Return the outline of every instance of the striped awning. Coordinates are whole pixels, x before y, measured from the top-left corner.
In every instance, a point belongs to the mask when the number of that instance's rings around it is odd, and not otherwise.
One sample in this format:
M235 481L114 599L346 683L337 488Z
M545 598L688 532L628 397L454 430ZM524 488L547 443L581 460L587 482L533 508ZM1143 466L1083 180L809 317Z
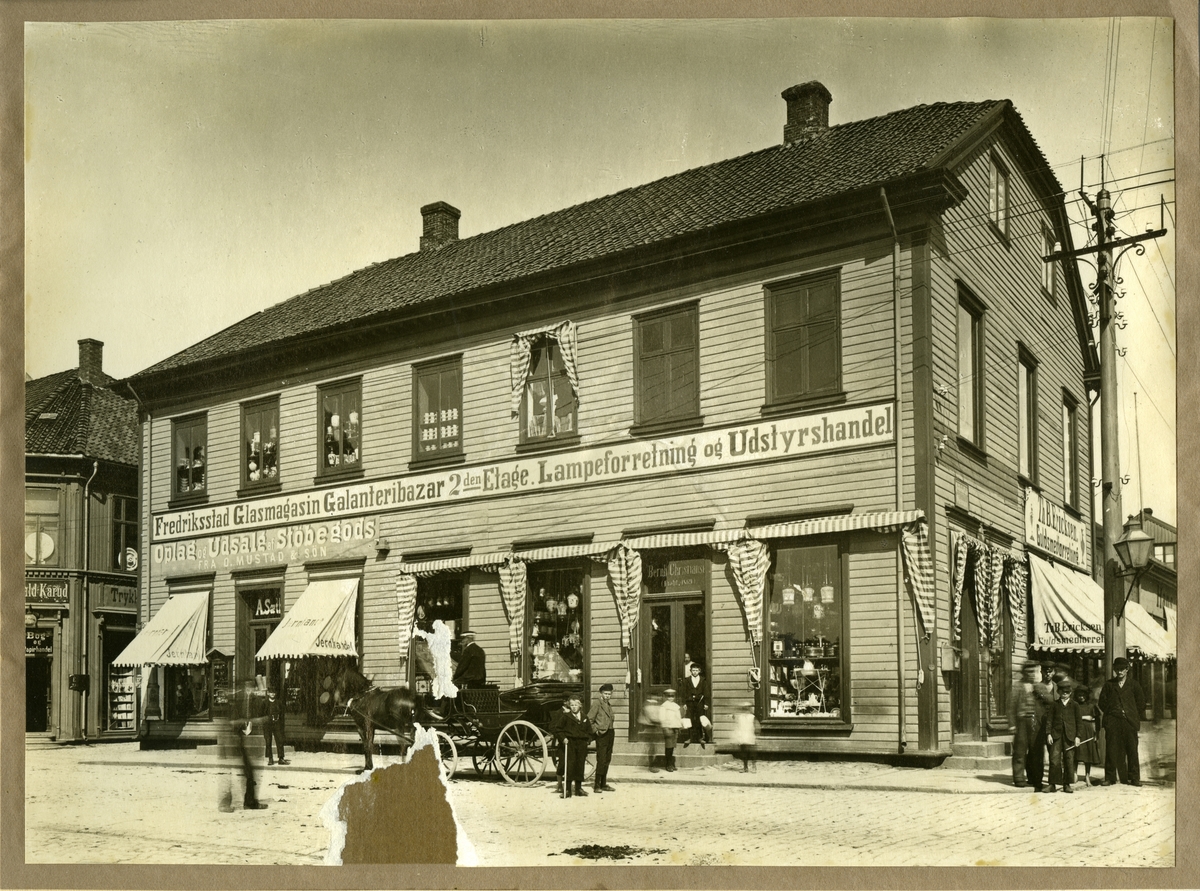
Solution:
M419 576L428 576L443 572L449 572L473 568L497 567L509 557L509 552L505 551L432 560L401 562L398 568L399 572Z
M255 656L257 660L278 658L293 659L308 656L357 656L355 637L355 619L359 579L312 580Z
M153 618L117 657L112 664L117 667L139 667L149 665L201 665L207 662L206 650L209 591L175 593L166 601Z
M575 545L551 546L540 548L513 551L512 556L525 562L536 562L583 557L602 557L617 547L620 542L612 542L583 544Z
M925 517L922 510L851 514L817 518L790 523L748 528L745 532L747 536L758 539L801 537L868 529L883 531L912 524Z

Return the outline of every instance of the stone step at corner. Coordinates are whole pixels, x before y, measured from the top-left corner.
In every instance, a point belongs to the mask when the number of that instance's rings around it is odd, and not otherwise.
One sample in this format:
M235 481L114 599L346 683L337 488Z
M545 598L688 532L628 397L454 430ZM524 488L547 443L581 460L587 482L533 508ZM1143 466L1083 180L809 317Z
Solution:
M942 764L942 768L962 770L1006 771L1011 769L1012 736L992 736L989 740L964 739L954 741L951 746L952 754Z

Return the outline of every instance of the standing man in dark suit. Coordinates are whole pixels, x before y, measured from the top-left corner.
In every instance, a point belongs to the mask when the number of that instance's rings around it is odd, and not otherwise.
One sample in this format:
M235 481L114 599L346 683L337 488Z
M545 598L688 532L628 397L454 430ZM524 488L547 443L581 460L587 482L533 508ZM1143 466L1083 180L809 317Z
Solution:
M1064 678L1056 684L1058 697L1051 707L1048 722L1047 741L1050 759L1049 785L1048 790L1051 794L1056 791L1056 784L1061 783L1064 793L1072 793L1072 780L1075 775L1075 753L1081 738L1082 712L1072 696L1073 684L1070 678Z
M472 688L486 685L486 653L475 641L475 633L470 631L463 631L460 636L463 646L459 661L453 675L453 683L460 688Z
M1129 662L1123 656L1113 660L1114 677L1105 683L1100 695L1099 706L1103 714L1103 723L1106 739L1105 787L1119 782L1135 786L1141 786L1138 750L1138 735L1141 717L1145 708L1144 695L1138 683L1128 676Z
M606 683L599 686L599 698L592 701L588 714L588 718L596 740L596 766L594 780L594 793L616 791L607 782L607 774L615 739L614 713L611 704L613 685Z

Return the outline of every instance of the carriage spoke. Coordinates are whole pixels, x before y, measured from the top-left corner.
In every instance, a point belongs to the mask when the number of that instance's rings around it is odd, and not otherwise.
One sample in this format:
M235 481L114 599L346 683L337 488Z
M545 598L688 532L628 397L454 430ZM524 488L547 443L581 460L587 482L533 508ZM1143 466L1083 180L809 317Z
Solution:
M512 784L531 785L540 779L549 758L544 736L536 726L524 720L510 722L500 733L496 745L496 763L501 774Z

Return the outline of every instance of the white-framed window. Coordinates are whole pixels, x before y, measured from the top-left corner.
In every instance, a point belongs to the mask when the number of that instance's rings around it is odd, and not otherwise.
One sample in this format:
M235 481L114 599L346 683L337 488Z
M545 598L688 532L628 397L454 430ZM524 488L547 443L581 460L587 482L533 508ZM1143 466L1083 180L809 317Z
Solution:
M1063 499L1065 505L1077 510L1079 506L1079 440L1077 403L1070 395L1064 393L1062 409L1063 455Z
M1003 238L1007 239L1009 234L1009 176L1007 170L995 155L990 155L989 160L989 219Z
M1036 482L1037 472L1037 362L1022 349L1018 366L1018 469L1021 476L1032 482Z

